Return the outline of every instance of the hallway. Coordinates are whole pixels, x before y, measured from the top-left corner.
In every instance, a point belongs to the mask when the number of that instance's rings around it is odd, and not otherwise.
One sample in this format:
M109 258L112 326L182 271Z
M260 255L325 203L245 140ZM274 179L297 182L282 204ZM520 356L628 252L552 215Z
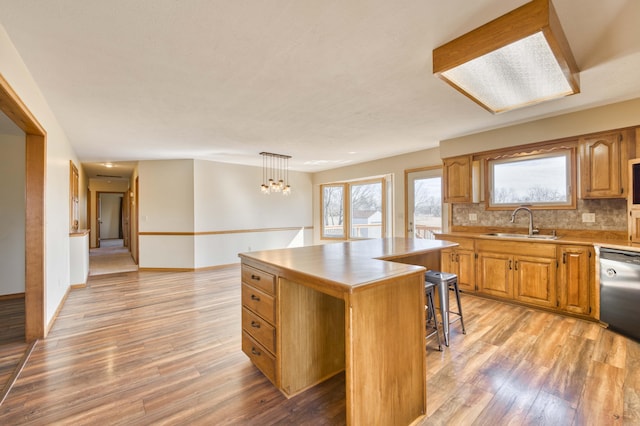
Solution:
M89 276L105 275L107 274L137 271L138 267L134 262L130 252L128 248L123 246L123 239L110 239L100 241L101 247L99 248L90 249L90 257Z

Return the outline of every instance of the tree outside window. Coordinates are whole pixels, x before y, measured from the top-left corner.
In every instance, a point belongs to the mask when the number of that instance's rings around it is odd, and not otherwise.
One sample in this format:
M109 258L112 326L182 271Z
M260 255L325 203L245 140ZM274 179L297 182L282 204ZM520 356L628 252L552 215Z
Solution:
M345 185L342 184L338 185L322 185L322 234L323 238L345 238L344 219L344 193Z

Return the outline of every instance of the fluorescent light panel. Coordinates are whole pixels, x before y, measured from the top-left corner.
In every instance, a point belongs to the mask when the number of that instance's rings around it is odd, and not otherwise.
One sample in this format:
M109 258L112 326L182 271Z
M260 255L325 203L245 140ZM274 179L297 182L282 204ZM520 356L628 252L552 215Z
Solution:
M576 66L550 2L546 0L535 0L435 50L434 51L434 73L439 77L491 112L498 113L536 103L566 96L579 92ZM523 21L527 17L531 25L523 25L523 30L512 31L509 26L515 20ZM506 40L502 40L494 34L502 34ZM490 47L493 43L497 46L493 51ZM555 45L555 52L550 46Z

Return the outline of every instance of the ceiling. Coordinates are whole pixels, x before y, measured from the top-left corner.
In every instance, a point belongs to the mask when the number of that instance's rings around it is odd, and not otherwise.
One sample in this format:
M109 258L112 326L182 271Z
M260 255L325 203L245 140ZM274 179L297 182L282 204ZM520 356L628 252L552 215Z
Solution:
M109 173L101 163L157 159L200 159L261 166L260 151L291 155L290 169L313 172L434 147L440 140L623 100L640 97L640 27L635 23L640 15L639 0L552 0L581 71L581 94L493 116L432 75L432 49L527 2L522 0L251 0L81 0L0 0L0 21L31 72L83 164L96 163L90 174Z

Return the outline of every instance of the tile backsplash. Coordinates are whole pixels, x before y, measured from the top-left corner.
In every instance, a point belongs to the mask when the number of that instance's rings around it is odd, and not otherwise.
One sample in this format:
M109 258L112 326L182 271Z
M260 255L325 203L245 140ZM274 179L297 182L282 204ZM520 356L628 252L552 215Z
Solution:
M627 227L626 209L627 203L625 199L600 199L598 200L578 200L577 209L573 210L533 210L534 225L539 228L546 229L597 230L608 231L625 231ZM486 211L484 202L476 204L452 204L452 222L454 226L476 226L524 228L528 226L528 214L521 212L517 213L515 224L510 223L512 210L506 211ZM595 222L582 222L582 213L595 213ZM477 221L470 221L469 214L477 214Z

